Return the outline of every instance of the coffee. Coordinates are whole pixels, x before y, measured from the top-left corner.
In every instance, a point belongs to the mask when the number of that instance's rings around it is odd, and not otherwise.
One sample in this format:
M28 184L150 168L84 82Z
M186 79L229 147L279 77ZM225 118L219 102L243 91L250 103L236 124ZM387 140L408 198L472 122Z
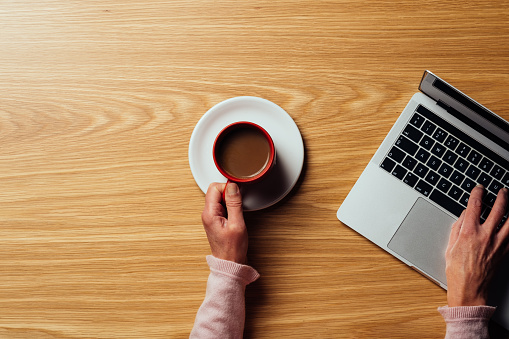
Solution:
M216 146L215 153L217 164L227 173L233 177L241 179L249 179L261 173L267 166L270 160L271 154L271 149L269 141L265 135L257 128L247 125L243 126L239 126L224 134Z

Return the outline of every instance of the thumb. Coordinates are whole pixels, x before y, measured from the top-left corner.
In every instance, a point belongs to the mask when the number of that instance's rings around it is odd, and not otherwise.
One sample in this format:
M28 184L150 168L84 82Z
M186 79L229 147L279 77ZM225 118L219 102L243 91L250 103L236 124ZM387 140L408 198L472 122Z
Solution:
M225 203L228 215L228 219L230 223L239 224L243 224L244 222L242 204L242 199L238 185L230 182L225 187L226 192L225 197Z

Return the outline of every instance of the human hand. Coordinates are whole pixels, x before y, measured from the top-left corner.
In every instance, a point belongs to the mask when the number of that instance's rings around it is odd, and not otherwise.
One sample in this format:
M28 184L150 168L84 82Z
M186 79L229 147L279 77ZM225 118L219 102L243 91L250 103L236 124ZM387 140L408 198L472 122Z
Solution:
M497 230L507 210L508 202L508 189L504 188L500 190L492 210L484 223L480 224L480 217L482 209L482 200L484 193L484 188L478 184L472 191L466 209L452 227L446 254L447 298L449 307L460 306L471 306L486 305L489 284L502 259L509 249L508 243L509 237L509 222L505 222L497 232Z
M205 199L205 206L202 215L202 220L213 255L217 258L231 261L243 264L247 263L248 236L246 226L244 220L242 206L242 198L237 184L233 183L224 184L216 183L212 183L208 188ZM222 203L222 196L226 185L226 192L225 197L226 211Z

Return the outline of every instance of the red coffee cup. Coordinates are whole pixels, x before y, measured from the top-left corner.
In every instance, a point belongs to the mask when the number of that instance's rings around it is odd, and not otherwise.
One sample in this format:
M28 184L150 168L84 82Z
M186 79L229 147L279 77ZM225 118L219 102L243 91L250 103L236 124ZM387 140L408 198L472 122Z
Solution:
M242 184L247 183L251 183L261 179L270 171L275 161L275 150L273 141L267 131L260 126L254 123L245 121L240 121L229 125L219 132L214 142L213 149L213 157L215 165L221 174L227 178L227 182L233 182Z

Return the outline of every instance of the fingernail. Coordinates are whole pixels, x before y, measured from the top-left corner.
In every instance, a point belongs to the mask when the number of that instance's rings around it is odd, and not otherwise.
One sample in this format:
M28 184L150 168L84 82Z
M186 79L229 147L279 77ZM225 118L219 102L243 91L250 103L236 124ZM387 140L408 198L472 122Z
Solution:
M227 193L231 195L234 195L238 193L238 186L235 184L231 184L227 185Z

